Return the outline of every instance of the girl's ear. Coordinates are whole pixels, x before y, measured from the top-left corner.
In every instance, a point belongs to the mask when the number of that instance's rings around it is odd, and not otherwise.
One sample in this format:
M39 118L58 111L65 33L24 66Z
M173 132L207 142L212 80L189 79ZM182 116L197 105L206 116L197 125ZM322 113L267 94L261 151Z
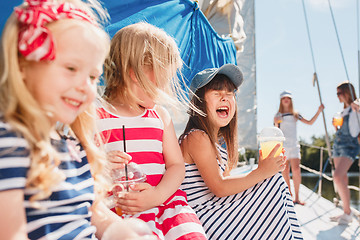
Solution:
M134 70L131 68L129 69L129 73L131 80L135 82L136 84L138 81L135 74Z
M19 59L19 69L23 80L25 81L26 77L26 68L28 64L28 61L21 57Z

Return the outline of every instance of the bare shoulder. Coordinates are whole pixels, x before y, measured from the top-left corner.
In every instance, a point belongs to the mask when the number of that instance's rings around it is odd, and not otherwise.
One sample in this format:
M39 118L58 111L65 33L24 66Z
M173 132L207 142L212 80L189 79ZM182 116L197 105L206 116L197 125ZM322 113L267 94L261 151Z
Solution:
M216 154L214 155L213 147L210 140L209 136L203 131L199 130L194 130L196 131L192 131L182 140L181 144L181 148L185 162L190 163L194 163L198 164L202 162L207 162L212 158L216 159Z
M191 132L183 139L184 146L191 146L191 149L202 149L211 146L211 142L209 137L204 131L200 130L195 130Z
M172 123L171 117L168 111L163 106L157 105L156 104L155 109L159 115L159 116L164 123L166 125L168 125L171 121Z

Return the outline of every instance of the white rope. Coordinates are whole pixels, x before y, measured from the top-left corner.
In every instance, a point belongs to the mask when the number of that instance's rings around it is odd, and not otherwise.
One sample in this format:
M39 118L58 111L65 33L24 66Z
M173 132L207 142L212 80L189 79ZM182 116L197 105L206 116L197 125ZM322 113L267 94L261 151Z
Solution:
M333 178L329 176L324 173L322 173L320 172L305 166L301 164L300 163L300 167L305 170L307 170L307 171L315 174L320 176L321 174L321 176L329 181L333 181Z
M320 176L320 175L324 178L329 181L333 181L333 178L325 174L310 168L305 166L301 164L300 163L300 167L305 170L309 172L313 173ZM356 186L350 185L347 187L351 190L354 190L360 192L360 188Z
M308 146L307 147L319 149L328 150L326 147L322 147L308 144L304 143L301 142L300 144L304 146Z

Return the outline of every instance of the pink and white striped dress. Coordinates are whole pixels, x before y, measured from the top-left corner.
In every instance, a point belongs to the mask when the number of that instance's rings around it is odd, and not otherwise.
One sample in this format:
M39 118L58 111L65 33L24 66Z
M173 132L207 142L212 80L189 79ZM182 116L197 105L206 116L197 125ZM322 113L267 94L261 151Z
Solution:
M97 121L97 126L102 138L106 140L105 145L105 149L107 152L115 150L119 150L123 151L123 134L122 126L125 125L126 147L127 153L132 156L132 161L140 165L147 177L147 181L150 185L155 186L161 181L162 177L166 170L162 151L163 123L155 109L147 109L140 116L132 117L125 117L119 116L110 112L101 106L97 110L99 118ZM132 216L144 220L158 237L160 239L207 239L204 231L198 218L192 208L188 205L187 200L186 193L179 189L166 201L161 205L156 207Z

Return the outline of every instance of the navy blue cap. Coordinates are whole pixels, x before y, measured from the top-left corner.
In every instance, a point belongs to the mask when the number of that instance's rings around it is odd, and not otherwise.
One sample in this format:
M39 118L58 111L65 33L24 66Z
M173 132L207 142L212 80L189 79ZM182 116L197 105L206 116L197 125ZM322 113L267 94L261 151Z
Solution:
M237 89L242 84L243 80L243 75L239 67L233 64L226 64L218 68L212 68L206 69L196 74L193 78L190 87L189 97L192 98L193 94L199 89L209 83L217 74L221 74L225 75L233 82Z

